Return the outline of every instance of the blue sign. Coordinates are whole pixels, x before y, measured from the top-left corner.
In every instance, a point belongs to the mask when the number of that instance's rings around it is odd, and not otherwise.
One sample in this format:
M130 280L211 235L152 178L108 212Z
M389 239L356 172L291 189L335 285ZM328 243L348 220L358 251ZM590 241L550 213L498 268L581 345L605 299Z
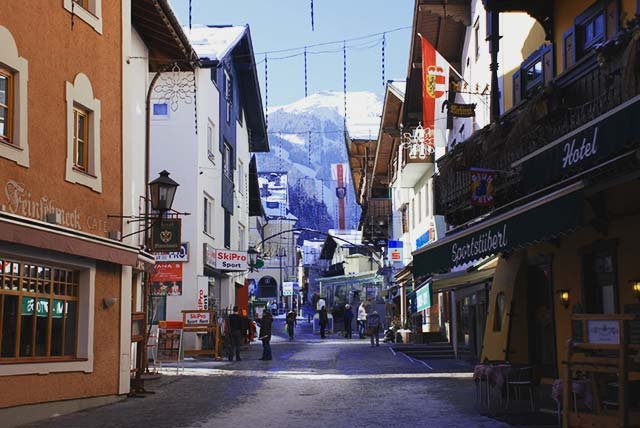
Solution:
M428 244L430 240L430 234L427 230L424 234L419 237L416 241L416 249L418 249Z
M388 243L388 247L391 248L403 248L403 241L389 240Z

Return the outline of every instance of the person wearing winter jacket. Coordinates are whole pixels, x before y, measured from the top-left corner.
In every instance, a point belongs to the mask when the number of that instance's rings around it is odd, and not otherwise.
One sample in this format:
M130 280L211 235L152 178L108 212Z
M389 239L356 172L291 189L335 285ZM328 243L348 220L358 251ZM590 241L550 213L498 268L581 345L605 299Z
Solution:
M358 312L357 319L359 337L361 340L364 336L366 326L367 314L365 304L366 303L362 302L358 308Z
M375 346L379 346L379 334L382 327L381 318L377 311L374 310L371 314L368 315L367 320L367 330L369 331L371 340L371 347L374 347L374 338L375 340Z
M263 344L263 352L261 360L272 360L272 354L271 350L270 343L272 332L273 317L268 309L264 309L263 316L259 321L260 327L260 339Z
M328 313L325 306L322 306L322 307L319 312L319 316L320 334L322 339L326 338L325 332L327 324L328 324Z
M350 339L352 338L352 323L354 315L352 311L350 304L346 304L345 307L344 318L345 338Z

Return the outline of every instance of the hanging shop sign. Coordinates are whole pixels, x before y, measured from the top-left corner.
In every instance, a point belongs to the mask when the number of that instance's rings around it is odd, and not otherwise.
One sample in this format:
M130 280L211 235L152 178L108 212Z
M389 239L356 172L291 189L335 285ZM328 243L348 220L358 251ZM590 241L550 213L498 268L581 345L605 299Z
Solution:
M467 118L470 117L475 117L475 109L476 105L475 103L471 104L452 103L448 105L448 112L450 116L455 117Z
M222 249L216 249L205 243L204 246L204 261L207 266L211 268L226 271L244 271L248 270L248 257L247 252Z
M427 309L431 307L431 285L432 284L428 283L416 291L416 307L417 311L422 311Z
M179 251L174 251L170 252L154 254L156 262L189 262L189 243L181 243Z
M154 272L151 277L151 294L158 296L168 295L169 296L177 296L182 295L182 263L164 262L166 263L155 263Z
M166 219L162 218L155 221L152 228L151 245L151 251L160 253L165 252L178 252L181 248L181 219Z
M538 188L558 181L598 166L605 161L633 147L638 147L637 136L640 132L640 94L615 108L568 134L556 140L527 156L513 163L512 167L522 165L523 180L526 190Z
M403 260L403 241L390 240L388 243L389 253L389 257L392 262L398 262Z
M495 185L496 171L476 168L471 168L470 172L471 176L470 183L471 199L471 203L476 206L480 206L485 207L493 205L495 194Z

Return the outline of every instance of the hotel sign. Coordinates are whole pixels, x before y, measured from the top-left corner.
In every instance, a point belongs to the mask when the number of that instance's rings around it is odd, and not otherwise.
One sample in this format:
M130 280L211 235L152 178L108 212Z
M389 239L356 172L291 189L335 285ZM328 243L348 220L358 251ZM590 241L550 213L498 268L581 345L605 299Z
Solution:
M169 219L162 218L155 221L152 228L151 243L151 252L176 252L181 250L181 220L173 218Z
M525 189L535 189L575 175L594 167L615 156L621 154L632 145L640 131L640 96L637 96L556 140L520 160L513 163L512 167L522 166Z

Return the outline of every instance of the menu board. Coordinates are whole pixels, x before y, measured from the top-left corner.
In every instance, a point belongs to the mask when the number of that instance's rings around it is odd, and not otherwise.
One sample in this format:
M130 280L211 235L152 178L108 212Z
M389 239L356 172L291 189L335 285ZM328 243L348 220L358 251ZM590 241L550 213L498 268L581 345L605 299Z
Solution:
M182 358L182 343L183 323L175 321L159 321L156 362L179 362Z

